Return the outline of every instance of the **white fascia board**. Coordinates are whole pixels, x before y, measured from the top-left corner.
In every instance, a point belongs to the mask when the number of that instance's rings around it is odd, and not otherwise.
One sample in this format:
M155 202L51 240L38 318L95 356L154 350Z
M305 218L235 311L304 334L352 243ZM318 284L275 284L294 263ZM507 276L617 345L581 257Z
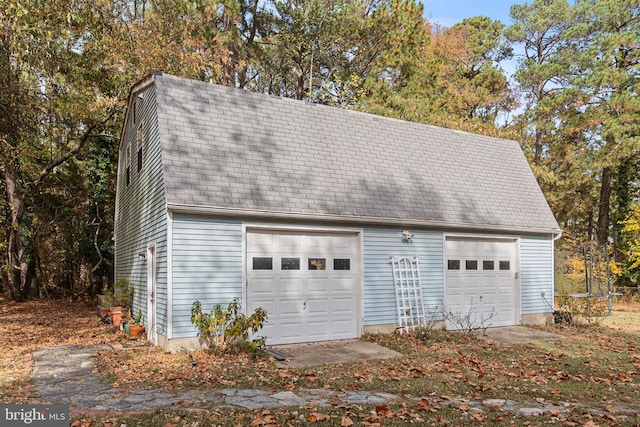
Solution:
M204 206L186 205L174 203L167 203L167 209L176 213L249 218L253 219L289 221L320 221L369 225L377 225L405 227L416 227L438 229L460 230L470 232L487 232L529 234L551 234L556 235L562 230L543 228L523 228L485 224L476 224L410 219L339 215L311 213L304 213L227 208Z

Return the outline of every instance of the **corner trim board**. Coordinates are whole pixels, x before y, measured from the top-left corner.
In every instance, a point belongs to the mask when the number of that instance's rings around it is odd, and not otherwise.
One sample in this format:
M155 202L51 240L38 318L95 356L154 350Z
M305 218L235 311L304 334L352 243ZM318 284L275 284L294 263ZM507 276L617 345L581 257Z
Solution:
M166 311L167 321L167 339L173 339L173 281L173 272L172 274L173 266L173 213L168 210L167 213L167 240L166 238L167 246L166 250L167 256L167 307Z

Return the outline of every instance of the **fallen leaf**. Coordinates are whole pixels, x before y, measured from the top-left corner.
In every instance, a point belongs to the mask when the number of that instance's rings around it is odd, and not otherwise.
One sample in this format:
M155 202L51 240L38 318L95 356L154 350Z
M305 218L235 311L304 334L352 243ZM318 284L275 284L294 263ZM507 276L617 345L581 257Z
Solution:
M343 427L349 427L354 425L354 423L350 418L346 416L342 416L340 426Z
M330 419L330 416L325 414L319 413L312 413L307 416L307 421L309 422L313 422L324 421Z
M376 414L380 417L386 418L390 418L394 416L394 414L390 409L389 405L385 404L376 404L375 406Z
M253 420L252 419L251 425L252 427L265 426L273 426L277 425L277 420L274 416L270 415L268 415L264 417L259 417Z
M437 411L435 406L428 400L426 398L422 398L421 401L416 404L416 409L422 411L435 412Z

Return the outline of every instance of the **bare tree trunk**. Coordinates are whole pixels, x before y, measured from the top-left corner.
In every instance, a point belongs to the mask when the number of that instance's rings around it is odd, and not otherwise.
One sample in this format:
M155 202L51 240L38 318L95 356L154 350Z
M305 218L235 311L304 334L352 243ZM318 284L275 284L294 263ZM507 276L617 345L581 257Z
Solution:
M534 156L534 164L538 166L541 162L543 145L542 147L542 134L538 127L537 127L535 131L535 135Z
M7 282L8 290L12 299L16 301L22 301L24 291L26 286L27 268L27 264L24 260L23 237L21 231L21 224L24 213L24 202L18 195L18 184L17 180L13 174L6 169L4 175L5 179L7 199L9 203L10 215L10 227L7 239L6 256L7 270Z
M300 73L297 80L296 97L296 99L301 100L305 99L304 98L304 88L306 81L304 73Z
M608 235L609 218L610 210L611 186L611 168L605 167L602 172L601 189L598 210L597 235L598 243L603 244L607 241Z
M89 274L89 285L82 294L90 293L92 295L97 294L99 290L99 286L97 278L95 277L95 273L97 272L104 262L104 258L100 249L98 239L102 223L102 219L100 215L99 205L96 202L96 218L92 221L92 225L96 225L96 230L94 234L93 244L95 250L98 255L99 259L97 263L93 266Z

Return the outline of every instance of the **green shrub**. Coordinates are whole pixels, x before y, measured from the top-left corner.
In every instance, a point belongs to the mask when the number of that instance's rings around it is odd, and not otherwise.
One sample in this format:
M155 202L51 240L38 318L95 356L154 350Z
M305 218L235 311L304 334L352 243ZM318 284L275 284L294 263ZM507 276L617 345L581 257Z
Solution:
M265 337L249 339L250 334L256 334L263 326L267 318L267 313L262 307L257 308L250 317L240 312L240 304L236 297L224 311L219 304L214 306L211 312L207 313L202 311L201 303L197 300L193 303L191 313L191 323L197 327L199 336L203 339L208 347L217 353L224 353L235 347L239 347L247 351L255 353L263 349L265 344Z

